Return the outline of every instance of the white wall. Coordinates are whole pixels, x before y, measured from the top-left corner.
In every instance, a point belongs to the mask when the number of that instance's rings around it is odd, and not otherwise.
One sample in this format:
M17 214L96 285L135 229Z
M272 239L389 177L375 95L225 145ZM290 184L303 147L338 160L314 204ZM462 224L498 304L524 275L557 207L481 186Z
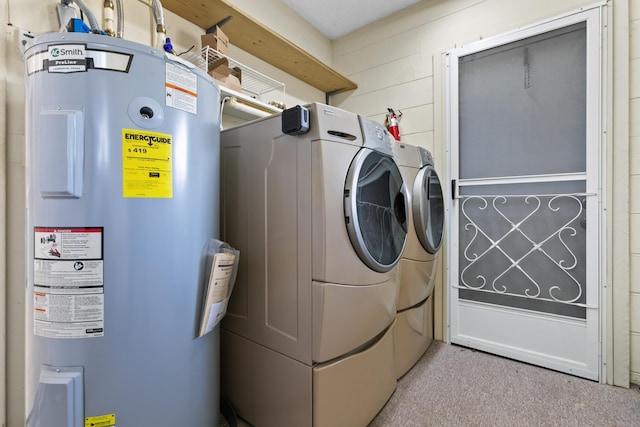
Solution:
M0 270L0 325L0 426L19 427L24 425L24 372L25 356L24 352L25 250L25 204L24 73L23 62L18 49L18 29L25 29L37 34L58 30L59 26L56 10L57 0L2 0L0 8L0 21L7 24L0 39ZM286 84L285 104L290 105L324 100L324 93L236 48L231 46L230 55L245 65ZM155 27L149 7L144 1L125 0L125 39L152 46L154 39ZM184 52L192 46L196 49L200 49L200 36L204 30L165 10L165 18L167 31L177 52ZM299 18L292 28L305 34L305 39L299 44L313 50L316 57L330 60L330 43L304 21ZM102 0L85 0L98 19L102 21ZM281 16L283 4L278 0L266 0L260 3L263 8L270 2L275 17ZM7 376L7 387L3 385L5 372ZM259 15L264 16L269 10L265 9ZM3 350L6 336L7 351ZM6 355L7 369L3 368ZM5 214L7 227L5 236ZM5 106L7 111L6 120L4 112ZM6 188L7 198L3 197ZM5 409L5 391L7 392ZM5 317L7 321L5 334Z
M6 83L6 45L4 37L0 37L0 426L6 418L6 316L5 312L6 302L6 272L6 248L6 151ZM7 12L5 8L0 8L0 22L7 22Z
M279 33L279 35L296 45L327 65L331 66L332 54L332 46L330 40L328 39L301 17L293 11L280 0L228 0L228 2L249 15L257 21Z
M630 60L631 64L630 71L630 171L631 180L630 191L631 233L631 282L630 289L631 323L630 327L631 333L631 381L640 384L640 1L630 0Z
M408 143L415 143L436 151L440 148L433 146L434 121L434 98L440 95L433 92L444 88L434 85L434 61L438 62L442 52L453 47L512 30L594 2L590 0L540 0L533 3L525 0L434 0L422 2L334 41L333 62L335 68L349 78L358 83L358 89L352 93L334 96L333 103L345 109L383 119L387 106L402 110L405 114L400 124Z
M433 0L425 1L334 41L333 67L359 85L358 89L352 93L333 96L333 105L383 121L387 106L404 112L400 125L402 140L411 144L423 146L432 151L437 168L445 175L444 95L445 83L443 51L538 22L597 3L593 0ZM607 382L627 386L630 377L640 383L640 20L640 0L610 0L608 4L614 27L611 31L613 71L608 85L614 96L611 116L617 118L611 122L616 131L609 134L614 147L610 152L608 182L615 182L615 190L610 192L608 233L611 253L608 279L609 319L607 339L609 343ZM443 275L445 256L441 256L435 291L436 338L443 339L446 333ZM630 101L625 76L630 70L625 58L627 25L631 23L632 88ZM629 138L625 131L629 102L631 106L632 163L630 175L627 171ZM631 240L629 236L629 192L627 187L631 178ZM629 351L631 355L631 365L629 373ZM628 260L632 258L631 274Z

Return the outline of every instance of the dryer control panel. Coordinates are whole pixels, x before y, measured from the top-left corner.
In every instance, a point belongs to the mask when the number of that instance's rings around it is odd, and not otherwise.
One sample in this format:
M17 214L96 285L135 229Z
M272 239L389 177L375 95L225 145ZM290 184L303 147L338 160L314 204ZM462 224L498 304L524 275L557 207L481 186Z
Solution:
M360 121L364 140L363 146L383 153L392 156L393 152L392 139L390 134L386 128L381 124L371 119L362 116L358 116Z
M423 147L417 147L418 153L420 158L421 164L420 166L423 167L429 165L433 166L433 160L431 152L429 151Z

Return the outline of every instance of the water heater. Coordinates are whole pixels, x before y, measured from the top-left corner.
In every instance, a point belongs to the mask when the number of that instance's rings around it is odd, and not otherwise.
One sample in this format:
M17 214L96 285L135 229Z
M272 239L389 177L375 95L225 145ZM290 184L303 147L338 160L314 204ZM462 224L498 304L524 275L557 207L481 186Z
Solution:
M206 73L172 55L137 43L94 34L52 33L35 38L25 51L27 180L26 426L48 427L121 426L209 427L218 424L219 402L218 330L198 338L210 240L219 236L219 87Z

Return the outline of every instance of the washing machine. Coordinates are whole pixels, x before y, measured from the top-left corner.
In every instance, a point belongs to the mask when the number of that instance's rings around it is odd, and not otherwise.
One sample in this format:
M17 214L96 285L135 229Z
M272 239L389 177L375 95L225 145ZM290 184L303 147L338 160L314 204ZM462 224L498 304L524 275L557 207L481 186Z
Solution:
M316 103L300 110L309 124L307 132L294 135L283 133L283 116L279 114L223 131L221 135L221 155L222 239L241 251L240 264L236 283L222 327L221 357L222 392L232 403L241 417L258 426L283 425L309 426L366 425L384 405L396 387L393 345L393 325L395 321L398 290L398 265L406 243L408 222L408 190L393 156L392 138L381 124L338 108Z
M399 379L417 362L433 340L433 291L438 253L442 242L444 223L444 211L443 196L439 178L435 170L431 153L424 148L398 142L394 148L394 154L404 180L409 187L410 211L408 218L408 234L407 243L400 262L399 292L394 337L396 375Z

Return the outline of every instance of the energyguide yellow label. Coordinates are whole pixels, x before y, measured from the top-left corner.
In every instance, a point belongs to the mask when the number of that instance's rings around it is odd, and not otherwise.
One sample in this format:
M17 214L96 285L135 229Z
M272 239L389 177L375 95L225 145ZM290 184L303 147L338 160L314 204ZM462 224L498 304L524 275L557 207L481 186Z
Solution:
M109 414L91 417L85 417L85 427L108 427L115 426L116 420L115 413Z
M172 135L133 129L122 129L122 160L123 198L172 198Z

